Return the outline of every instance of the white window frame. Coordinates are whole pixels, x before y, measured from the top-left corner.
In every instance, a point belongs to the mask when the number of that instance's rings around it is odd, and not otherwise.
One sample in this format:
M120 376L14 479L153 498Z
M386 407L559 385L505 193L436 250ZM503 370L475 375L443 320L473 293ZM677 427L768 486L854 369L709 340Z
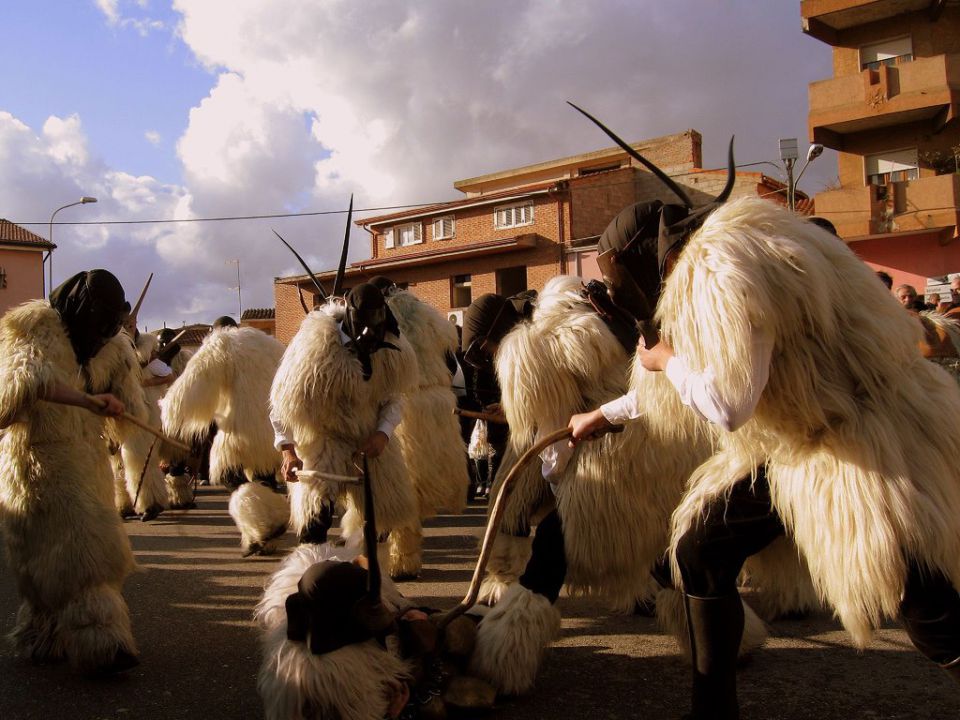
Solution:
M499 206L494 208L493 218L495 229L499 230L531 225L534 223L534 204L531 200L507 205Z
M456 232L456 222L453 214L435 218L432 222L432 231L434 240L454 239ZM445 226L449 228L449 232L444 232Z
M896 182L915 179L919 178L918 148L903 148L901 149L869 154L864 156L864 170L865 184L885 185L889 182Z
M395 247L395 238L392 226L384 230L383 234L384 240L384 245L386 249L391 249Z
M905 62L912 61L914 49L912 43L912 36L906 35L867 44L859 47L858 54L861 70L869 68L878 69L880 65L886 64L891 66Z
M409 247L414 245L423 243L422 223L418 222L414 222L394 226L393 229L395 240L397 247ZM412 231L412 238L406 235L407 231Z

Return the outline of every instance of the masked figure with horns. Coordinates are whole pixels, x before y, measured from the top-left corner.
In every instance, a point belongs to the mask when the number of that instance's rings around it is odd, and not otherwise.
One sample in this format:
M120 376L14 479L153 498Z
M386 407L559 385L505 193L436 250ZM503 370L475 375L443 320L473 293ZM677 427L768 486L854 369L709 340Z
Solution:
M662 340L638 350L638 363L651 373L663 371L685 406L719 427L717 452L696 469L672 522L671 552L674 575L683 586L693 659L692 718L738 718L735 661L743 625L742 606L734 583L745 559L785 534L793 539L809 567L815 586L861 647L884 618L900 617L917 648L960 679L960 471L954 461L960 452L960 390L947 373L923 359L918 349L920 329L862 261L836 236L772 202L748 198L694 212L679 206L657 210L659 263L665 280L657 312ZM631 394L570 420L575 439L589 438L612 422L639 416L643 424L654 421Z
M124 410L144 422L147 415L136 356L128 338L117 334L130 308L118 279L104 269L78 273L52 291L49 301L37 300L12 308L0 321L0 485L0 522L21 602L12 637L19 653L38 662L66 659L81 672L106 673L121 671L138 664L128 611L120 592L124 579L135 567L129 541L113 503L112 475L104 433L121 441L125 466L139 474L152 438L134 425L117 418Z
M301 543L325 543L337 504L345 511L340 525L346 537L359 532L364 503L355 486L337 479L355 475L354 458L358 452L364 452L372 468L378 519L383 533L417 524L416 498L397 444L390 440L403 412L402 396L412 388L417 378L416 357L378 287L364 283L353 288L342 302L338 300L345 270L351 220L350 212L332 298L328 299L319 281L299 255L294 253L312 278L324 304L307 315L285 351L271 390L271 416L276 434L275 445L284 454L284 473L290 483L291 523Z
M412 389L404 395L402 421L396 428L395 437L417 497L418 521L415 525L393 530L390 535L390 576L399 579L415 577L421 568L422 522L442 511L460 513L465 503L469 481L465 449L458 420L453 412L456 406L456 397L450 384L457 368L456 354L458 343L456 328L438 311L409 292L399 289L387 278L380 276L370 282L382 291L404 337L409 341L417 358L418 380Z
M273 540L284 533L289 517L289 507L284 497L277 492L277 473L281 462L273 446L273 432L269 415L269 390L283 352L282 343L254 328L239 328L231 318L217 320L210 333L162 400L162 420L167 432L200 443L208 434L211 423L216 422L217 430L210 452L210 476L213 483L228 486L232 491L228 510L241 532L243 557L270 552Z

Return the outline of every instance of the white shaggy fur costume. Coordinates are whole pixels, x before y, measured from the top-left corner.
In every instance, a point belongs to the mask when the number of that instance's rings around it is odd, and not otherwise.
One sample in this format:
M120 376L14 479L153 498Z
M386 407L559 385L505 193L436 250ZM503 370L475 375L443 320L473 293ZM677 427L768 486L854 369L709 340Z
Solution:
M391 683L404 682L410 678L410 668L398 655L383 648L375 640L349 645L321 655L313 655L307 643L287 640L286 598L297 591L300 578L315 563L326 561L352 562L360 550L343 547L335 548L327 544L305 544L293 549L270 580L254 614L262 631L263 658L258 677L258 688L263 701L267 720L321 720L325 718L344 720L380 720L385 717L389 703ZM381 597L386 608L398 615L411 607L388 579L383 579Z
M101 418L81 408L38 400L44 389L56 381L80 391L115 394L125 405L127 412L145 421L147 414L136 355L128 337L116 335L87 364L87 383L59 315L46 301L32 301L8 311L0 323L0 427L10 424L0 435L0 525L3 529L9 558L22 600L13 637L20 654L39 660L65 658L83 672L109 664L118 648L136 653L127 607L121 595L122 584L135 565L129 541L114 506L112 475L103 433L120 440L128 480L138 478L153 438L132 424Z
M273 446L273 430L270 422L268 401L270 386L283 352L283 346L277 340L254 328L220 328L211 332L186 366L184 373L174 382L162 400L162 423L169 433L196 440L206 436L211 422L216 422L218 430L212 445L210 457L210 476L213 483L220 484L231 470L243 469L251 482L258 475L275 474L279 468L280 456ZM271 537L283 532L289 517L288 505L282 496L256 482L244 483L231 497L230 512L242 535L242 544L245 549L255 544L264 545Z
M361 363L341 341L339 325L344 313L342 306L330 302L306 316L284 354L270 392L271 416L292 435L298 454L307 470L313 469L338 475L357 475L352 456L377 428L381 404L409 390L417 377L416 359L407 339L387 333L385 340L400 349L383 348L371 354L372 376L364 382ZM369 461L378 528L382 533L415 524L417 518L416 497L405 468L398 443L390 441L380 456ZM335 499L344 503L347 510L341 522L343 533L348 536L362 527L362 487L305 478L289 485L292 528L299 533L320 513L325 502Z
M926 567L939 569L960 587L960 472L955 461L960 454L960 390L946 372L921 358L918 348L920 328L861 261L836 237L773 204L759 199L744 199L719 207L690 239L665 285L658 311L665 339L695 372L711 367L719 390L727 397L747 397L752 331L767 333L774 341L769 380L752 418L736 432L721 433L719 452L698 468L672 521L675 544L707 504L765 461L772 502L808 564L816 586L860 646L884 618L897 616L907 572L907 554Z
M469 483L466 454L458 419L453 413L456 406L456 397L451 387L451 372L446 363L446 356L454 356L457 348L456 328L439 312L407 291L398 291L389 296L387 302L398 323L402 335L411 345L416 356L419 373L419 383L404 396L403 419L394 434L416 493L419 517L415 525L394 530L390 536L391 545L389 573L394 577L415 575L420 571L422 538L421 521L434 516L441 510L459 513L463 508Z

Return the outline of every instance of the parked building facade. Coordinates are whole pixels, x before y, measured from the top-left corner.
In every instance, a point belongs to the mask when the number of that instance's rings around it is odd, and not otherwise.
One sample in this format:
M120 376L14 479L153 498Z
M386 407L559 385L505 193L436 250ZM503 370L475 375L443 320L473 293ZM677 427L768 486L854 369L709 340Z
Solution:
M4 219L0 219L0 317L10 308L29 300L45 297L44 272L44 253L49 253L55 246L44 238Z
M833 47L833 78L810 84L808 125L811 139L838 151L839 187L818 194L815 199L816 213L830 220L853 249L874 268L891 273L896 284L909 283L922 292L929 281L936 286L946 274L960 271L960 245L958 238L960 183L960 119L960 6L940 0L805 0L800 3L804 32Z
M369 232L371 247L370 258L348 265L344 289L383 274L460 323L464 309L478 296L493 292L510 295L529 288L540 290L549 279L559 274L574 274L588 279L600 277L595 258L598 237L615 214L632 203L656 198L671 202L677 201L653 175L617 147L456 181L453 186L465 196L458 200L360 220L356 223ZM726 169L708 170L702 169L701 136L695 129L638 143L632 146L685 186L695 204L718 195L726 181ZM295 333L304 315L301 301L309 308L318 300L312 281L305 275L275 279L276 337L286 343ZM783 202L784 185L760 173L738 173L733 195L761 194ZM328 289L332 286L334 270L317 274Z

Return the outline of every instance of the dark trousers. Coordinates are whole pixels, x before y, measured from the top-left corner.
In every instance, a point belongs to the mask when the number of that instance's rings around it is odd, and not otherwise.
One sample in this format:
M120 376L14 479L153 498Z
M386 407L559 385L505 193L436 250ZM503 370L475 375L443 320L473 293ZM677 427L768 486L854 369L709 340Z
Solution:
M567 568L562 527L559 515L555 509L538 524L532 545L531 556L519 581L522 586L547 598L551 603L555 603L563 586Z
M736 580L746 559L761 550L785 532L781 519L770 501L770 492L764 469L760 468L753 484L748 476L734 485L729 495L717 498L678 543L676 554L686 593L699 598L721 598L736 593ZM944 664L960 658L960 594L940 571L921 568L916 562L910 561L901 608L901 617L911 641L926 656L938 663Z

